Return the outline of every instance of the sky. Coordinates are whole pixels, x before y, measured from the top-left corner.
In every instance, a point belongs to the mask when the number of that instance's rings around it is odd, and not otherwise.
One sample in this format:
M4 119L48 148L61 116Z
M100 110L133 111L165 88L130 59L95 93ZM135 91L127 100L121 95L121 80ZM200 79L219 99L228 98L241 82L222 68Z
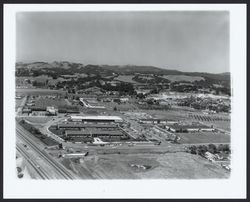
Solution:
M77 62L85 64L130 65L144 65L190 72L203 72L220 73L229 71L229 13L226 11L158 11L122 12L88 12L19 12L16 16L16 58L17 62L27 62L42 61L46 62L61 61Z

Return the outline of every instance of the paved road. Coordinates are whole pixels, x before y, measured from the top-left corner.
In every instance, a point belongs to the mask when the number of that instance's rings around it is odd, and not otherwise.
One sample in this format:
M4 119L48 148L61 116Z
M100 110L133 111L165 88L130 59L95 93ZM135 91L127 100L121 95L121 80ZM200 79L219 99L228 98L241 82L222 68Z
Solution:
M31 135L28 131L24 130L17 122L16 127L17 136L29 146L34 152L36 154L46 162L46 163L51 169L51 171L55 171L54 172L63 179L75 179L75 176L68 170L62 165L53 158L43 150L43 149L36 145L36 143L28 136L32 136Z
M42 167L41 166L34 158L31 158L31 156L29 154L21 145L17 144L16 147L17 150L30 166L35 170L39 177L39 179L50 179L51 177L47 174L46 170Z

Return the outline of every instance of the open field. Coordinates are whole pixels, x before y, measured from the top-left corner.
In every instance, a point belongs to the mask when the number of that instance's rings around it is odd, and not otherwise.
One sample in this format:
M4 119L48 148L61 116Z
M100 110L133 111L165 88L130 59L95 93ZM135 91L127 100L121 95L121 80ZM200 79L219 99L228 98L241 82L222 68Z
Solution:
M114 108L115 106L117 110L122 111L134 110L137 109L137 106L131 103L123 103L119 104L114 102L108 102L104 103L100 103L103 105L108 109L111 110L115 109Z
M166 111L160 110L148 110L144 111L156 118L161 118L177 120L189 120L187 119L188 115L187 117L187 112L180 109L171 109L167 110L164 110Z
M178 75L166 75L162 76L162 77L171 81L171 82L180 81L188 81L192 82L196 80L204 80L204 78L199 76L194 76Z
M34 124L44 124L48 122L54 118L52 117L44 117L46 116L42 117L36 117L32 116L34 117L25 117L25 121L26 120L31 123Z
M134 83L134 84L139 83L131 79L135 76L133 75L120 75L116 78L114 79L117 80L125 82Z
M69 104L63 99L58 99L44 98L41 98L37 99L35 103L35 107L40 108L46 108L48 106L63 106Z
M83 162L78 162L74 159L64 159L63 162L66 166L74 172L79 174L82 178L97 179L178 179L184 179L227 178L229 177L229 173L219 166L210 162L203 158L197 155L194 155L183 152L176 152L178 153L156 154L150 154L146 155L140 154L126 154L128 155L120 154L98 155L90 156L86 157Z
M182 139L180 139L180 143L185 144L190 144L207 143L230 143L230 137L231 136L220 133L206 132L199 132L195 133L180 133L176 134Z
M47 89L33 88L35 89L31 88L16 88L16 92L17 94L28 95L53 95L60 94L58 95L63 95L67 92L65 92L61 90L51 90Z

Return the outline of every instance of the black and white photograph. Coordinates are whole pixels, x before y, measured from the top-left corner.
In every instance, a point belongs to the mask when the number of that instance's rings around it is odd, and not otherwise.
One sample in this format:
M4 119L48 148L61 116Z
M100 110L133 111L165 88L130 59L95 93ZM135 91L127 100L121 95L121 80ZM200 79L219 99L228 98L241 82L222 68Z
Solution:
M6 25L5 35L8 46L5 56L4 70L10 72L3 79L8 82L6 95L11 111L5 111L5 116L9 116L9 121L6 125L9 131L4 133L4 138L12 148L7 160L11 162L6 175L13 181L20 185L42 183L50 184L57 183L61 186L70 182L85 183L109 183L124 182L147 183L152 186L151 180L162 183L175 182L175 186L182 186L179 192L186 186L190 183L204 182L206 187L199 189L208 190L213 188L217 182L219 187L214 193L219 197L224 190L219 183L228 184L235 179L233 172L240 176L237 180L244 178L244 155L236 159L236 155L244 153L245 145L236 145L244 142L245 137L244 95L237 85L245 79L240 79L246 69L244 61L245 49L233 48L237 41L237 34L241 34L244 45L244 32L233 32L237 25L233 9L244 10L244 6L220 6L208 9L210 7L186 7L165 5L152 9L130 5L125 9L109 6L80 5L77 10L77 5L63 6L43 5L39 8L28 5L7 6L10 11L6 16L12 16L10 24ZM144 188L134 184L133 193ZM244 185L239 185L240 192L245 194ZM119 191L133 189L123 185ZM237 28L244 30L245 26L239 23ZM143 189L147 192L156 187ZM164 189L158 197L163 197ZM6 31L12 29L12 33ZM235 104L240 100L241 104Z

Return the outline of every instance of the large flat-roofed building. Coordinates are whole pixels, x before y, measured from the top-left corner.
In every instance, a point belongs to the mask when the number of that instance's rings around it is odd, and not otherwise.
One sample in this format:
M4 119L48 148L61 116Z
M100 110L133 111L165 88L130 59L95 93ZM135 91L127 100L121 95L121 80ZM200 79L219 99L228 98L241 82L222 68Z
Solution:
M110 130L99 130L89 129L87 130L78 131L72 130L66 130L65 133L66 137L107 137L116 136L121 137L119 136L124 136L124 133L122 131L118 130L108 131Z
M119 127L115 124L110 123L112 124L85 124L81 122L68 122L66 123L62 123L57 125L58 130L59 129L70 128L74 129L83 128L90 128L107 129L112 129L117 128Z
M87 123L89 122L94 123L108 123L115 122L119 123L123 122L123 119L117 116L72 116L74 115L70 116L69 120L74 121L79 121Z

